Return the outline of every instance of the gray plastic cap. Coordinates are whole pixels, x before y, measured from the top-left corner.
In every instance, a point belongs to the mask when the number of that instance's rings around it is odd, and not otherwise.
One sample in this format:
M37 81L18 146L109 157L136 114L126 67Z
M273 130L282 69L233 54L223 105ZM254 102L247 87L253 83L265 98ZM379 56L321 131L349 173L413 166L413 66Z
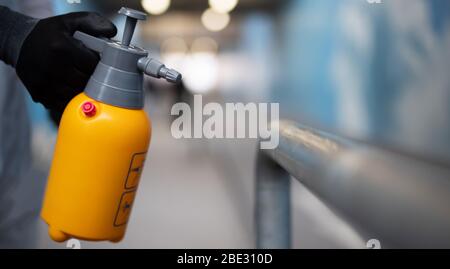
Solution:
M166 68L165 65L153 59L148 57L148 51L142 49L134 46L130 45L137 21L146 19L147 15L142 12L127 8L122 8L118 13L127 16L123 38L121 43L108 39L95 37L81 32L75 32L74 37L84 43L87 47L100 53L101 55L101 60L86 86L85 93L92 98L101 102L120 107L134 109L141 109L144 103L143 82L143 73L147 74L156 78L165 78L168 82L178 83L181 79L181 74L174 70Z

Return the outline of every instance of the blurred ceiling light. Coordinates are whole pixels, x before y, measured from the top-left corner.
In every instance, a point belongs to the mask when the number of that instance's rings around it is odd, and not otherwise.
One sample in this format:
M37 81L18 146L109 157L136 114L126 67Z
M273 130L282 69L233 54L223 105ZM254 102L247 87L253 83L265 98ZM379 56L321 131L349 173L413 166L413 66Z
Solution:
M188 54L188 46L184 39L177 37L173 37L164 41L161 46L160 52L163 62L172 68L179 70L183 72L183 69L187 54Z
M222 30L226 28L230 21L230 17L228 13L221 13L217 12L210 8L203 13L201 18L202 22L206 29L211 30L209 31L217 32Z
M147 12L151 14L156 15L162 14L167 11L170 6L171 2L171 0L142 0L141 3L143 7Z
M183 80L188 90L195 94L204 94L209 92L214 89L218 81L219 65L218 59L216 55L211 53L193 53L188 56L185 63L183 73Z
M213 39L208 37L201 37L194 40L191 46L191 53L200 53L205 52L210 53L217 54L218 50L218 46L217 42Z
M222 13L228 13L232 11L237 5L238 4L238 0L209 0L209 4L212 9L217 12Z
M207 93L214 89L218 81L219 64L219 60L217 56L218 48L218 44L214 39L207 37L196 38L192 43L190 49L184 38L177 37L172 37L162 42L160 51L162 60L169 67L179 70L183 75L183 81L190 92L197 94Z
M188 46L184 39L177 37L172 37L162 42L161 47L161 54L164 55L177 53L175 54L186 54L188 51Z

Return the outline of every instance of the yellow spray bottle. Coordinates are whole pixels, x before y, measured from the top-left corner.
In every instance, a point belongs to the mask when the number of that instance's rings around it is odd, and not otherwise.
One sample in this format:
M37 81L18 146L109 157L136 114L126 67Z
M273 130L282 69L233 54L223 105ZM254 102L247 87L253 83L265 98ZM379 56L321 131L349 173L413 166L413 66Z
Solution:
M151 136L151 128L150 121L143 109L144 100L143 85L143 73L175 83L181 80L180 74L149 57L146 50L130 45L137 20L146 20L146 14L132 9L122 8L119 12L127 17L122 42L94 37L81 32L76 32L74 37L84 43L87 47L100 53L101 59L84 92L73 99L65 109L60 126L41 215L49 226L49 234L52 239L59 242L72 238L95 241L109 240L116 243L123 238L141 175Z

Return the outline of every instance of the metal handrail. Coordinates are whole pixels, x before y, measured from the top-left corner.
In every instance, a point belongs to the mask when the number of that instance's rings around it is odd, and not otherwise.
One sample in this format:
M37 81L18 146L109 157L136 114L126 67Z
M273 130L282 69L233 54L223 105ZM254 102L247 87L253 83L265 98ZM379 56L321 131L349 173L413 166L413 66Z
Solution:
M291 248L290 183L290 175L294 177L343 217L358 231L371 234L386 246L396 248L450 248L450 167L429 162L398 153L342 138L318 131L287 121L281 121L279 125L280 131L280 142L278 148L271 150L260 150L257 161L256 202L255 203L257 248Z

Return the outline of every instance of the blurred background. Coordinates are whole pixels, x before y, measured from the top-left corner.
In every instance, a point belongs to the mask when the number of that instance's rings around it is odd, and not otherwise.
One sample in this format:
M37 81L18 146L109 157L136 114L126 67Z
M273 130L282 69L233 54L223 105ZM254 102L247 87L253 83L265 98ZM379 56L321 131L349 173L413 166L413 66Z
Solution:
M450 0L382 0L379 4L366 0L141 0L120 1L116 0L41 0L37 1L2 1L37 18L77 11L96 11L108 17L121 29L125 21L116 13L123 5L150 13L149 19L139 25L133 43L151 50L151 55L183 73L183 85L172 86L162 81L146 79L146 109L153 122L153 138L125 239L119 244L81 242L84 248L254 248L254 168L257 146L257 140L193 139L175 140L170 133L171 122L170 109L177 102L192 102L192 94L202 94L204 102L280 102L280 116L317 128L442 163L450 163ZM359 235L296 180L292 184L294 248L364 248L368 239ZM35 104L28 98L27 107L31 123L32 175L18 193L29 212L33 214L37 229L23 240L32 241L29 246L43 248L66 248L65 244L52 243L48 237L45 224L37 218L57 132L41 105Z

